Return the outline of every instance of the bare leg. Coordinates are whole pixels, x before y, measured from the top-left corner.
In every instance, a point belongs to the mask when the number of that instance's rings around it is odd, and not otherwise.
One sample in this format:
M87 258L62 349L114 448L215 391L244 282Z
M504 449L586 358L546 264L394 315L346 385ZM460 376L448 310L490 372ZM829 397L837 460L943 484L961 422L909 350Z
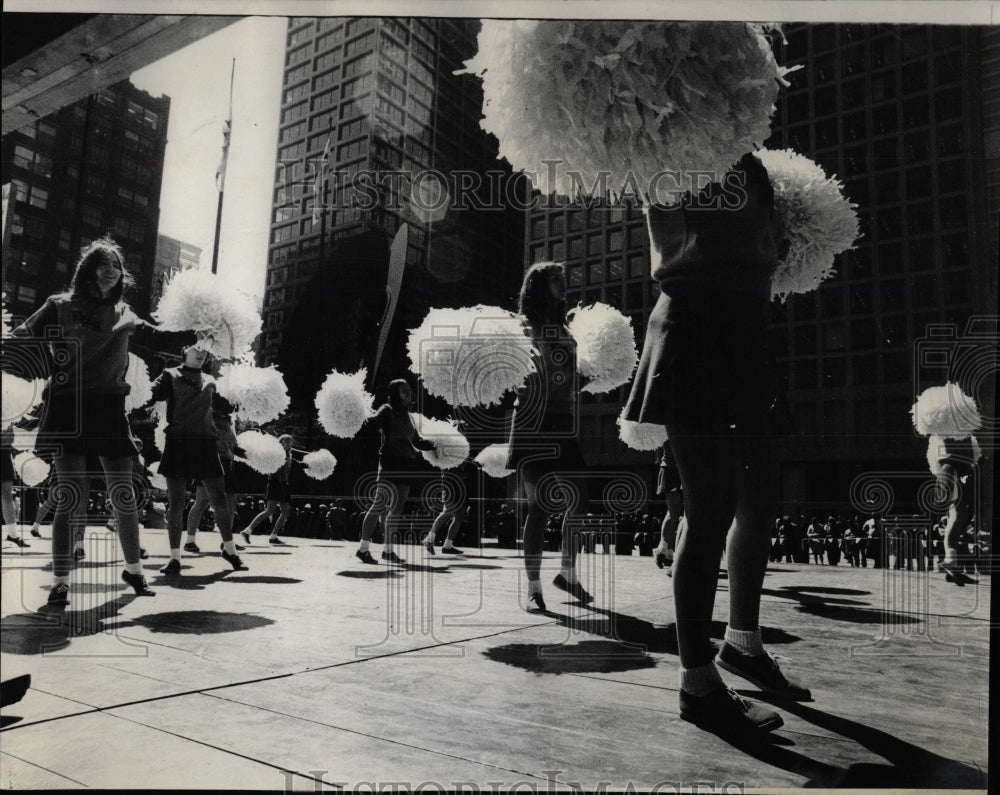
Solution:
M283 502L279 504L279 513L278 518L273 527L270 537L273 538L277 538L283 529L291 512L291 503Z
M186 487L187 479L178 477L166 477L167 483L168 502L166 516L169 544L171 551L180 549L183 531L183 511L187 496Z
M523 552L527 577L530 582L539 582L544 544L544 534L549 515L538 503L537 484L525 478L523 483L527 499L527 512L523 535Z
M278 503L274 500L268 500L266 504L265 509L254 517L244 531L248 535L252 535L255 529L264 522L272 517L278 508Z
M55 514L52 527L52 549L53 573L55 578L68 578L72 565L72 551L74 538L78 538L82 541L84 527L82 513L85 508L88 479L85 469L86 461L83 455L64 455L55 459L56 483L50 495L55 505Z
M194 501L188 513L186 528L187 534L192 540L197 533L202 518L206 509L211 504L203 482L196 489ZM218 523L218 516L215 521Z
M224 481L223 476L203 479L202 483L207 501L211 503L215 518L216 525L224 543L232 541L232 513L229 500L224 489ZM190 512L194 513L194 506Z
M138 565L140 559L138 517L133 478L133 465L131 457L117 458L100 457L100 461L104 470L108 497L118 521L117 533L126 564Z
M385 533L384 554L392 553L394 545L398 538L399 533L398 528L403 509L411 487L407 484L398 484L393 489L392 500L385 518Z

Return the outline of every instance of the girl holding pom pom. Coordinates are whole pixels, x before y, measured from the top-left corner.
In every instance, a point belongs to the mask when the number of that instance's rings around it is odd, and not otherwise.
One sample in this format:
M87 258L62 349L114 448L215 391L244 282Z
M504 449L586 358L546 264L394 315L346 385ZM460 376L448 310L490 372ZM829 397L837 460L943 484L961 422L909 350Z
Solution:
M255 529L278 513L278 517L272 529L268 542L276 546L285 544L279 537L292 511L290 486L289 485L294 439L291 435L283 434L278 439L286 453L285 463L277 470L269 475L265 492L265 509L255 516L241 534L248 545Z
M722 180L676 206L647 208L653 276L662 290L650 318L640 363L623 417L627 420L665 425L684 492L686 527L676 544L672 580L681 671L680 716L710 730L750 733L775 729L783 723L779 714L742 699L726 687L718 671L709 634L723 548L728 544L729 622L717 665L778 696L807 701L810 691L786 677L762 647L759 620L761 593L769 552L767 513L771 506L767 473L771 406L778 393L768 376L770 364L765 345L765 323L779 243L773 209L774 195L766 170L754 155L746 155Z
M410 414L414 398L413 391L406 379L395 379L389 383L387 391L388 402L380 407L367 423L379 430L382 440L379 453L379 467L374 500L363 520L361 544L355 554L363 563L378 564L369 551L370 540L380 519L384 517L385 527L385 540L382 558L386 562L401 565L405 563L393 550L397 522L410 492L414 474L428 474L429 470L419 451L435 449L435 445L418 434Z
M524 528L523 547L528 584L528 611L545 611L540 578L545 529L550 515L556 509L544 495L554 487L560 489L567 501L562 528L561 570L553 582L556 587L569 593L583 603L592 602L592 597L579 583L576 573L577 544L574 530L586 513L586 485L580 475L586 467L577 436L576 409L579 390L575 344L567 326L565 269L561 263L544 262L533 265L524 276L519 298L519 312L536 349L535 370L519 390L512 419L507 468L517 470L527 499L527 514Z
M15 470L12 457L12 445L14 438L14 432L12 426L2 429L2 437L0 437L0 467L2 467L2 477L0 477L0 498L3 524L6 529L6 539L22 549L31 546L21 538L17 526L17 519L13 495L13 487Z
M223 400L215 394L215 380L201 371L209 354L196 344L184 348L183 366L165 369L152 385L152 396L147 405L162 401L167 403L166 441L157 472L166 478L168 496L167 525L171 559L160 572L169 575L180 575L181 542L183 531L183 510L186 499L186 484L189 479L201 480L212 506L223 542L222 557L236 570L246 570L237 553L232 536L232 515L225 490L223 469L217 449L218 433L212 415L213 401Z
M126 564L122 577L138 595L154 595L147 586L140 564L137 509L131 484L131 458L136 453L125 415L129 338L147 324L135 315L123 299L123 290L130 282L120 248L109 237L94 241L83 250L67 292L50 297L40 309L11 334L45 339L52 354L53 370L46 396L36 447L40 450L56 450L54 457L56 504L52 544L54 584L47 599L51 606L68 605L73 535L82 538L88 481L87 456L97 456L104 471L107 489L119 516L119 539Z
M960 586L977 582L964 573L968 547L961 542L974 514L974 482L979 462L978 443L972 435L962 439L932 436L929 443L928 457L932 464L932 469L936 475L939 495L944 496L949 506L946 524L944 530L944 559L939 565L939 570L944 572L948 581Z

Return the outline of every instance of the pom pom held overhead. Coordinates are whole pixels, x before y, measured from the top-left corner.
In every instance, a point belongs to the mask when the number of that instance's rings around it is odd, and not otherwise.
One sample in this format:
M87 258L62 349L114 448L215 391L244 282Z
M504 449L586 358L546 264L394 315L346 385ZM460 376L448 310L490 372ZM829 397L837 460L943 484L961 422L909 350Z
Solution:
M931 387L923 391L913 405L910 412L914 426L918 433L925 436L936 435L953 439L965 439L982 426L982 418L975 400L964 392L957 384L949 382L942 386Z

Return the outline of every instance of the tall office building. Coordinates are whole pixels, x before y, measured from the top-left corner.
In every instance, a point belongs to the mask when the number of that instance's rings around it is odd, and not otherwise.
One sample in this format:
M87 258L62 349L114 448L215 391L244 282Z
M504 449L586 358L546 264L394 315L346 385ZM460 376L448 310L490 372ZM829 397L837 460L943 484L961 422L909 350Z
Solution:
M800 434L783 442L775 477L786 505L847 508L852 480L860 472L909 470L926 474L926 442L915 437L908 412L917 390L958 378L953 364L957 353L923 354L924 349L982 350L996 334L998 195L1000 191L1000 38L995 30L974 27L823 24L785 25L786 45L777 45L780 64L801 66L781 93L768 148L787 147L808 156L844 181L848 197L859 206L862 236L854 250L839 257L836 275L813 293L772 304L771 338ZM600 300L618 307L632 318L639 345L659 287L649 279L648 241L641 211L628 207L568 207L533 212L525 237L526 263L558 258L567 261L571 304ZM591 464L629 468L654 481L654 456L627 450L618 439L615 420L626 395L584 397L581 427L584 449ZM993 373L965 372L967 390L978 388L990 412Z
M4 257L3 291L11 312L22 316L36 310L47 297L66 288L81 248L95 238L110 234L123 248L135 285L127 297L139 313L148 314L159 217L159 202L170 100L167 96L155 98L124 80L3 138L2 180L11 184L13 205L9 214L9 243Z
M272 222L264 304L264 330L258 359L283 366L293 394L310 395L331 365L354 369L363 363L371 369L385 301L389 243L404 222L409 226L401 297L380 368L386 379L406 373L404 330L420 323L428 307L488 303L512 306L521 274L524 214L486 196L490 188L504 190L513 185L509 167L497 161L497 141L479 128L483 97L480 81L472 75L453 74L476 49L477 19L291 18L288 30ZM327 150L321 206L317 209L316 169ZM444 187L448 200L435 205L434 194Z
M165 235L158 234L151 285L150 306L155 307L162 295L165 284L169 282L170 278L179 271L198 266L202 252L201 248Z

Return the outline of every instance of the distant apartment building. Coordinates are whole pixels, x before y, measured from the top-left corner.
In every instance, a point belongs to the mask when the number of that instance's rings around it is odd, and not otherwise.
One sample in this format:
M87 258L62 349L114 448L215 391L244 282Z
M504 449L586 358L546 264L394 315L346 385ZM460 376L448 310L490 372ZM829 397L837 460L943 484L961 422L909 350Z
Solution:
M173 275L182 270L199 266L202 248L158 233L151 285L150 300L150 307L155 308L163 292L163 288Z

